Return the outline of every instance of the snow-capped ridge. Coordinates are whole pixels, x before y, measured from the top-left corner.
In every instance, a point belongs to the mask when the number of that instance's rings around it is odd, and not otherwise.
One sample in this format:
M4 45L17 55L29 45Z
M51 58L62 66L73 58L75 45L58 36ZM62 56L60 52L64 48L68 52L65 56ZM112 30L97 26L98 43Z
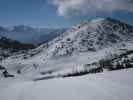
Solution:
M98 19L93 19L89 22L95 23L96 22L100 22L106 20L106 18L96 18Z
M105 48L116 45L117 44L121 42L122 43L129 41L132 41L133 37L133 27L117 20L110 18L99 18L101 19L97 19L90 21L85 21L78 25L74 28L66 32L60 36L56 38L53 42L53 46L50 47L52 47L50 51L55 55L70 55L74 53L72 52L83 52L94 51ZM51 51L52 50L54 51Z

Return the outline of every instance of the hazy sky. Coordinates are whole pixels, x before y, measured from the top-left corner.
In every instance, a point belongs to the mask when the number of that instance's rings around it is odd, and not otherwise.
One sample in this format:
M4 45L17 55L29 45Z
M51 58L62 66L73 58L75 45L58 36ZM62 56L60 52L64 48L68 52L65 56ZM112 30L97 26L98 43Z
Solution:
M133 0L0 0L0 25L25 25L29 25L45 27L70 27L73 25L78 23L82 20L94 18L103 17L111 17L122 20L133 25Z

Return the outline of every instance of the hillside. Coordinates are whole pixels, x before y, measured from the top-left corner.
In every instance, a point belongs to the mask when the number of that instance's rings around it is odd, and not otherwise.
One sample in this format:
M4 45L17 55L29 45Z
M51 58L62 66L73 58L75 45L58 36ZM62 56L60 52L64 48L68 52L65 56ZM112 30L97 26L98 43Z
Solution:
M133 37L133 27L124 23L120 22L120 21L109 18L105 18L107 19L98 19L90 21L85 21L75 27L69 31L68 31L61 36L62 37L57 37L57 38L54 42L53 40L53 45L54 45L52 49L53 50L52 53L56 56L70 55L74 53L80 52L82 53L92 51L97 51L100 49L104 49L118 44L124 46L127 42L131 42Z
M47 43L43 44L37 48L21 54L19 55L14 55L6 60L2 61L2 65L4 66L12 72L16 74L20 71L22 76L25 75L29 78L35 80L41 79L49 77L63 77L76 76L89 73L93 73L102 72L105 70L114 70L128 68L133 67L132 64L133 54L132 56L133 47L132 42L133 44L133 27L127 24L117 20L110 18L95 19L90 21L85 21L74 27L66 32L62 34L52 41L51 41ZM121 68L118 67L121 66Z

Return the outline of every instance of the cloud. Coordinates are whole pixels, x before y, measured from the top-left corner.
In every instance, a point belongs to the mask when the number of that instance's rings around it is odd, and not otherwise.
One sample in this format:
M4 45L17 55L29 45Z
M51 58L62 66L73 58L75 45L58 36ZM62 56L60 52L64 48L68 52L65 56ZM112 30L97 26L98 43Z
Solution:
M52 0L55 2L53 2L56 7L57 7L57 11L60 16L68 16L79 15L83 14L81 15L89 14L91 12L109 12L120 11L124 11L133 12L133 0Z

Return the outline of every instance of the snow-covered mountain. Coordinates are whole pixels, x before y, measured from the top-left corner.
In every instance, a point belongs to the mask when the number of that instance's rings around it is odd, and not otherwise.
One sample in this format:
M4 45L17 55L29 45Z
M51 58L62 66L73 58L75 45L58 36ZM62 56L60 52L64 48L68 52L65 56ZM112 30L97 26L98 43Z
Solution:
M105 67L111 65L112 70L117 69L119 65L123 64L122 65L122 68L126 68L130 65L132 65L132 61L133 57L132 53L133 47L132 42L133 44L133 27L120 21L110 18L99 18L101 19L97 19L89 21L85 21L60 35L55 39L49 42L44 44L39 47L28 52L23 54L17 55L10 57L2 62L3 67L4 66L12 72L16 74L19 71L22 75L26 75L29 78L37 80L38 80L40 76L42 80L42 77L52 77L63 76L63 77L82 74L88 73L101 72L105 70L103 69L110 69ZM122 63L118 64L115 64L116 61ZM108 65L106 64L108 61ZM124 65L127 64L128 62L128 65ZM127 63L124 62L126 61Z
M37 31L36 28L33 28L29 26L19 25L18 26L14 26L14 28L10 31L17 32L24 32Z
M5 28L1 26L0 27L0 32L7 32L9 31Z
M96 51L100 49L102 49L113 46L117 44L119 44L123 45L129 41L132 41L133 37L133 27L131 26L116 20L109 18L105 18L107 19L100 19L89 21L85 21L75 27L71 30L66 32L59 37L55 40L53 42L53 47L52 52L54 55L61 56L71 54L75 52L83 52Z

